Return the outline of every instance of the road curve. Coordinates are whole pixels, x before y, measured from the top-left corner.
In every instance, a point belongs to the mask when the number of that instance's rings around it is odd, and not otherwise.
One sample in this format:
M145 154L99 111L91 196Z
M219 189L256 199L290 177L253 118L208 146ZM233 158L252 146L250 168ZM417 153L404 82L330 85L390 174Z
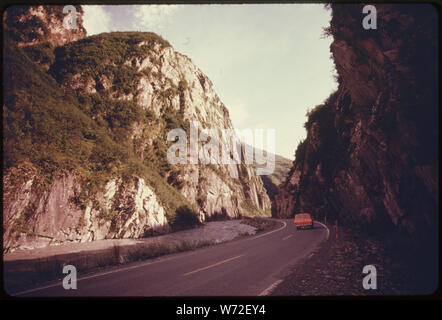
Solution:
M156 259L109 268L105 271L86 275L78 274L77 290L64 290L61 281L47 286L30 290L16 295L28 297L83 296L151 296L252 296L265 295L270 292L270 288L282 278L298 261L312 253L319 243L328 238L328 228L317 222L313 230L296 230L292 220L280 220L284 224L280 228L267 233L189 252L185 252L161 257Z

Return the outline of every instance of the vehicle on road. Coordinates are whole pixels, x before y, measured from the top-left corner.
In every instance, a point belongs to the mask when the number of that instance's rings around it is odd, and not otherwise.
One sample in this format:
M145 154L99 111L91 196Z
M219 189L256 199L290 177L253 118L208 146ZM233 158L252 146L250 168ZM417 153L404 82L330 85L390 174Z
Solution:
M302 229L308 228L313 229L314 227L314 223L312 218L310 214L308 213L298 213L300 214L296 214L294 218L294 223L297 229L304 228Z

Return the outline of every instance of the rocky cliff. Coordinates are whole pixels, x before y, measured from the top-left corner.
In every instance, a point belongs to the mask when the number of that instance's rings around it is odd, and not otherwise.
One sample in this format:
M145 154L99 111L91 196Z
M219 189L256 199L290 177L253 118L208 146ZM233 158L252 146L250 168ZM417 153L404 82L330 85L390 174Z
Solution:
M366 229L399 229L414 237L436 236L438 226L438 158L437 23L437 11L431 5L377 5L377 30L365 30L362 26L362 4L333 4L331 26L325 31L335 38L330 48L338 75L339 88L326 101L309 112L306 125L307 138L297 146L295 161L287 179L280 187L273 203L273 216L289 217L298 212L311 212L318 219L328 216L331 222L338 218L339 223Z
M167 232L210 219L270 214L270 202L261 180L251 165L193 164L172 164L167 161L167 150L173 142L166 140L170 129L181 128L189 133L191 123L198 123L199 129L233 129L228 111L214 91L211 81L185 56L175 51L167 41L152 33L114 33L85 37L79 7L78 30L59 31L61 6L39 6L35 7L9 7L4 19L5 33L4 69L3 208L3 229L4 251L74 241L90 241L98 239L140 237ZM27 28L28 20L42 26L36 34ZM228 151L233 147L225 141L220 141Z
M69 42L81 39L86 36L86 31L82 24L82 17L83 11L81 6L75 6L75 21L77 25L75 29L68 29L63 26L63 20L68 14L63 14L63 6L35 6L15 5L9 7L5 12L3 18L4 31L8 37L12 38L19 47L34 45L45 43L49 43L55 46L63 45Z

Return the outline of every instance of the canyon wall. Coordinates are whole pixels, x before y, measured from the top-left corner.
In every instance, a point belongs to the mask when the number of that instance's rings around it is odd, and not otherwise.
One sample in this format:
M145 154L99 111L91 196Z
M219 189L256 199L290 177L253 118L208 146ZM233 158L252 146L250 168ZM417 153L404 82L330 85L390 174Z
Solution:
M436 237L438 228L438 36L437 10L430 5L413 5L377 4L377 29L365 30L362 25L362 19L367 15L362 13L363 4L331 4L332 19L326 33L334 38L330 48L337 72L339 87L322 105L317 106L310 111L305 125L307 132L307 138L297 146L294 164L286 181L281 184L273 202L272 213L274 217L290 217L299 212L311 212L317 220L327 216L329 221L367 230L398 229L413 237Z
M218 97L209 78L187 57L175 51L167 41L153 33L119 32L86 37L81 21L82 9L78 9L77 30L60 30L63 6L9 7L3 21L5 28L4 72L3 205L3 231L4 251L37 247L74 241L80 242L112 238L137 238L181 229L208 220L270 215L270 202L261 179L250 164L170 164L167 159L167 150L173 143L167 139L168 131L181 127L188 135L191 123L197 123L200 129L233 129L228 110ZM220 151L223 145L231 154L234 145L221 139ZM29 28L30 21L39 28Z

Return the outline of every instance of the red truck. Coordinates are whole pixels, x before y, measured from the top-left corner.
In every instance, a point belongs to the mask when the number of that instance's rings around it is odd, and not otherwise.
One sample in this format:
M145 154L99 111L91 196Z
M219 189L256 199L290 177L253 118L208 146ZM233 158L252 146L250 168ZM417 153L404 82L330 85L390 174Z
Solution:
M312 218L310 214L308 213L298 213L300 214L296 214L294 218L294 223L297 229L304 228L308 228L313 229L314 227L314 223Z

